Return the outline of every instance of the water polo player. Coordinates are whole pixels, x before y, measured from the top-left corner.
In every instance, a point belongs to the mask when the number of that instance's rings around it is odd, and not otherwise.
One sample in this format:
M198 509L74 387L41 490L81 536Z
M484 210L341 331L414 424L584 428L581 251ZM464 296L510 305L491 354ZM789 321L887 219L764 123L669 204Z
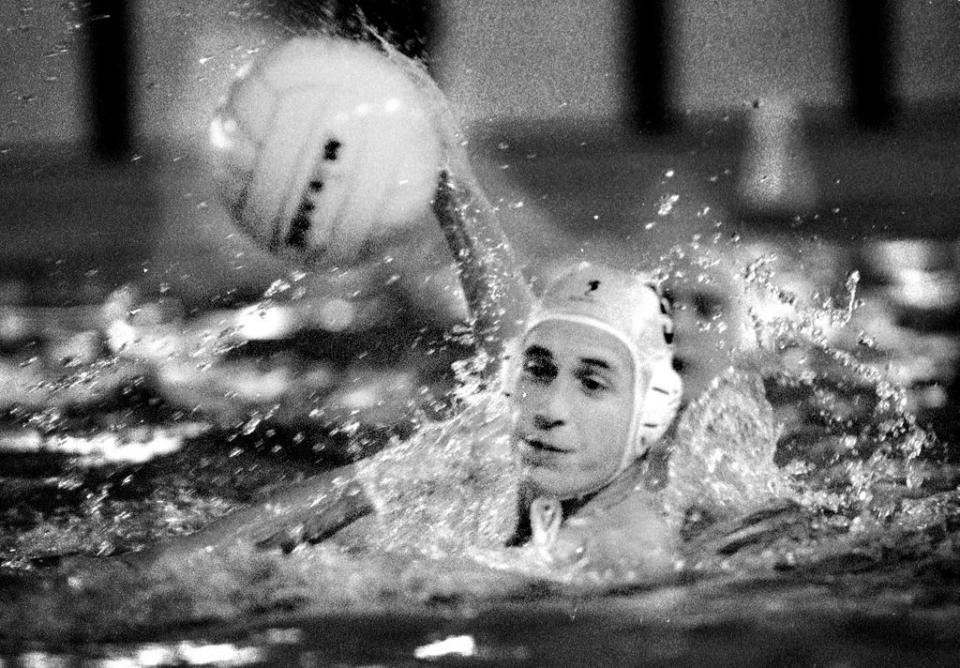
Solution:
M537 301L525 283L492 208L473 179L458 131L442 101L435 122L443 151L443 164L432 207L455 261L477 340L488 355L487 384L500 383L510 416L497 438L508 443L513 462L520 462L514 513L487 533L502 544L527 545L557 561L636 562L658 569L670 567L674 540L656 514L645 489L642 466L637 464L672 423L680 402L681 382L672 365L672 322L669 309L652 281L631 273L583 263L558 278ZM405 488L404 469L417 478L417 457L431 456L421 451L400 464L389 446L385 455L332 471L291 488L267 503L237 513L172 547L172 551L236 544L288 550L340 534L366 516L380 514L385 505L379 487ZM491 461L487 459L474 470L462 462L433 478L436 485L449 487L485 477L476 473ZM433 105L443 98L432 82L418 74L417 81Z
M470 182L443 175L434 206L458 265L479 341L494 358L488 365L487 379L500 385L510 414L501 428L519 468L515 512L484 537L514 546L528 546L555 562L634 566L659 572L671 567L675 540L658 516L645 483L642 459L674 420L681 396L681 380L672 367L672 322L668 307L650 280L628 272L582 263L556 279L538 300L532 299L491 212ZM436 452L434 462L423 461L432 454L397 446L366 461L340 468L290 488L267 503L237 513L171 547L174 551L255 544L261 549L289 550L344 534L356 545L360 518L375 515L384 507L382 487L400 488L408 504L423 504L423 494L414 503L406 489L422 483L423 470L455 454ZM480 454L475 467L464 460L495 445L496 437L476 432L474 449L432 477L431 484L441 489L508 474L506 470L489 474L490 459ZM396 545L375 534L382 529L366 526L359 541ZM440 504L445 497L438 493L426 501ZM409 508L412 515L424 509Z

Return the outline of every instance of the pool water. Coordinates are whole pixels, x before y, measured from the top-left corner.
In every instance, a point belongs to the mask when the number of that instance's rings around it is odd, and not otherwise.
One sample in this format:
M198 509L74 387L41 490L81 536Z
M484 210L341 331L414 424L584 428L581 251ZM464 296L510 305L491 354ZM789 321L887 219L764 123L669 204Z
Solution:
M551 595L543 592L501 600L451 606L432 605L373 612L346 611L264 615L235 621L121 631L93 642L68 637L46 642L4 642L3 660L14 666L300 665L304 666L437 665L614 665L693 666L697 665L880 666L956 665L957 639L956 610L942 600L919 601L887 588L886 577L848 579L840 576L798 579L754 576L710 578L704 581L622 589L602 596Z
M409 439L423 422L447 418L456 379L450 365L470 356L469 336L442 323L425 324L402 300L318 298L313 275L264 263L251 277L252 251L215 220L199 158L153 154L166 171L152 178L157 191L132 203L120 196L140 174L116 171L86 178L66 193L94 217L100 204L96 184L117 196L100 228L121 240L132 217L169 228L154 260L123 267L107 242L77 258L59 246L48 252L79 263L74 281L57 265L51 294L16 277L0 286L0 666L321 665L831 665L956 665L957 657L960 500L956 437L960 252L947 230L951 213L916 191L901 194L916 205L911 237L873 234L873 215L896 205L848 206L809 220L769 221L759 230L729 223L737 217L706 205L711 185L730 190L732 154L705 140L690 147L632 143L601 128L582 142L551 137L536 144L492 141L487 167L512 174L519 186L493 193L515 244L540 282L569 258L662 267L677 302L678 356L692 408L680 429L686 449L674 453L671 506L684 542L675 573L650 579L641 573L570 572L519 562L503 550L447 554L347 552L323 544L286 555L226 551L166 569L136 570L116 558L193 531L310 475L377 453L392 438ZM870 140L846 152L855 165L818 163L819 174L844 178L825 194L872 199L864 183L897 177L878 173L888 143ZM730 364L761 384L778 436L739 403L711 389ZM32 197L47 203L75 169L39 166L6 183L7 193L27 193L15 214L28 222ZM940 167L915 170L950 182L950 140L933 133L918 151ZM139 295L130 274L145 274L157 284ZM144 254L147 240L127 239L126 255ZM654 193L636 190L656 174ZM696 169L675 158L691 153Z
M782 429L776 447L750 454L750 434L740 434L741 458L728 464L742 485L693 490L704 478L693 466L673 482L701 510L683 520L683 553L675 574L653 580L627 574L559 574L511 562L508 556L348 554L322 545L285 555L220 554L191 563L184 572L137 573L107 558L192 531L297 479L375 452L390 436L407 437L417 428L407 418L414 403L441 417L452 378L443 370L466 350L459 341L420 331L431 354L404 357L405 366L383 364L397 355L384 349L350 387L356 401L332 416L301 420L338 395L290 392L288 387L344 376L344 365L310 354L322 336L325 347L349 359L362 345L349 335L334 337L308 329L228 346L219 360L176 378L189 400L228 397L197 412L170 397L171 380L149 366L111 357L82 338L84 316L61 309L23 309L24 321L48 325L8 341L3 352L14 382L34 383L34 405L7 403L0 449L3 465L1 661L12 665L413 665L425 662L490 665L937 665L957 662L960 501L955 453L931 428L950 434L953 407L948 394L958 350L949 328L953 274L927 272L929 302L912 297L917 275L883 262L882 250L901 258L904 250L881 247L861 277L829 258L844 258L845 249L818 242L814 247L773 241L739 250L753 259L740 274L764 346L731 359L764 377L763 390ZM693 420L686 435L701 448L687 461L704 463L716 445ZM174 319L169 340L186 348L197 343L191 328ZM699 416L706 421L737 410L709 396ZM785 268L800 266L804 252L815 255L821 272L801 277ZM243 393L251 382L266 394L275 382L277 401ZM791 493L769 493L770 476L779 476ZM832 297L818 302L795 298L819 288ZM54 378L50 358L75 355ZM705 309L698 327L709 333L718 321ZM921 256L938 252L935 242L917 242ZM426 398L416 389L425 378L436 391ZM163 333L164 315L150 325Z

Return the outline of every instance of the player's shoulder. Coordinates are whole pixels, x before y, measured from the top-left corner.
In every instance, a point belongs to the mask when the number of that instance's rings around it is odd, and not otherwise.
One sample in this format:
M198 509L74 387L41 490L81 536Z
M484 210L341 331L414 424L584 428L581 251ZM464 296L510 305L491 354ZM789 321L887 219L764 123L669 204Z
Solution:
M650 489L646 469L640 462L628 468L579 509L575 516L584 521L601 524L616 525L628 524L632 521L641 521L648 513L653 512L659 507L654 492Z

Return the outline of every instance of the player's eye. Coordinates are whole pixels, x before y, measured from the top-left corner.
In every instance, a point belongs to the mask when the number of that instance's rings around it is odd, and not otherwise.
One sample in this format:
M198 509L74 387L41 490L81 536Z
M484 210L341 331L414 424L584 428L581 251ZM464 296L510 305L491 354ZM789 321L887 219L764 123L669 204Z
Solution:
M597 395L605 392L611 389L611 384L602 376L594 372L588 371L578 373L578 380L584 392L590 395Z
M540 382L547 382L555 378L557 374L557 370L554 364L548 360L537 357L529 357L525 359L522 368L523 376L528 379Z

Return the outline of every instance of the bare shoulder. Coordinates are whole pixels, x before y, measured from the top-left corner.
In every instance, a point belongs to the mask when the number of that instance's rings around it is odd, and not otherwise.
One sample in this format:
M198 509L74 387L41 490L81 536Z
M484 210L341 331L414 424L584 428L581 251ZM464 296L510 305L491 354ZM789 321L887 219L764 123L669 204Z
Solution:
M556 547L557 556L581 560L586 568L604 572L641 574L651 577L660 577L672 572L678 552L678 537L663 516L661 507L654 494L646 489L640 467L632 467L566 521L561 528Z

